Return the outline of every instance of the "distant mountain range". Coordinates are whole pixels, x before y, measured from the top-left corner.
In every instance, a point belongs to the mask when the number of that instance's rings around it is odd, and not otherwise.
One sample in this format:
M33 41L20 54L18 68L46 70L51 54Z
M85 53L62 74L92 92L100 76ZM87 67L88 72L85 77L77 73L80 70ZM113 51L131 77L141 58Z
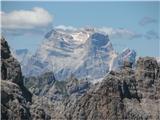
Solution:
M96 80L103 78L108 72L112 70L119 69L122 65L125 60L135 63L136 53L134 50L130 50L129 48L125 49L122 53L117 53L114 49L107 33L100 31L95 28L83 28L74 30L55 28L46 34L43 41L35 53L32 56L27 49L19 50L14 51L14 55L19 61L21 63L23 75L28 76L37 76L43 74L43 73L52 71L54 73L56 80L64 80L68 78L73 74L79 79L83 79Z

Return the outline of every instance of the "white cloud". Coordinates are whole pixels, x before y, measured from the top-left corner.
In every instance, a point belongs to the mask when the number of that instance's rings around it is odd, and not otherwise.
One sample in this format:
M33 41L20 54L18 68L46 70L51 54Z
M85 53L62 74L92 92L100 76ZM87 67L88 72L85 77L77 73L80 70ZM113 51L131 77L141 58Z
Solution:
M78 30L84 30L85 28L89 28L93 29L98 32L102 32L109 35L110 38L115 39L115 38L122 39L133 39L138 37L142 37L142 35L135 32L131 30L123 28L118 28L106 27L102 27L98 28L88 27L89 26L82 28L76 28L72 26L58 25L60 26L53 27L57 29L69 30L73 31Z
M135 39L133 38L141 37L141 35L131 30L130 30L123 28L119 28L105 27L101 27L103 28L99 28L99 32L100 31L104 32L110 36L108 37L115 38L130 39Z
M74 31L78 29L72 26L59 25L59 26L54 27L57 29L69 30L73 30Z
M0 12L2 19L2 28L9 29L32 29L38 27L44 27L48 25L50 23L51 23L53 18L52 17L45 9L37 7L35 7L31 10L16 10L8 13L2 12L4 11Z

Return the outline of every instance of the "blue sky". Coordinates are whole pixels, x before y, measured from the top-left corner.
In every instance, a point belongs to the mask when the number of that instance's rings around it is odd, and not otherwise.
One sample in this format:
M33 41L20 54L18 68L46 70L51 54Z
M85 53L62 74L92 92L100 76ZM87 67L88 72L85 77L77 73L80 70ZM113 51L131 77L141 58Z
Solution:
M42 41L45 34L53 27L61 25L70 26L76 27L76 28L88 26L102 28L110 28L114 31L116 31L116 37L110 37L111 41L115 49L120 52L127 47L136 50L138 56L160 56L160 46L159 37L160 33L159 29L160 7L160 2L2 2L2 13L3 11L5 16L3 21L3 14L2 17L2 31L9 43L12 48L16 49L23 48L27 48L34 52ZM16 15L19 11L39 11L44 15L46 19L40 20L36 24L32 20L30 16L23 18L19 18L20 14L17 18L17 21L11 17L16 9ZM133 36L125 38L125 34L128 34ZM18 20L25 20L20 25ZM44 9L43 10L39 9L34 10L35 7ZM13 23L17 25L18 26L13 26ZM121 35L118 37L120 31ZM8 23L4 20L7 19ZM33 24L33 27L29 26ZM34 15L39 12L36 12ZM27 20L29 21L27 24ZM3 24L5 24L3 28Z

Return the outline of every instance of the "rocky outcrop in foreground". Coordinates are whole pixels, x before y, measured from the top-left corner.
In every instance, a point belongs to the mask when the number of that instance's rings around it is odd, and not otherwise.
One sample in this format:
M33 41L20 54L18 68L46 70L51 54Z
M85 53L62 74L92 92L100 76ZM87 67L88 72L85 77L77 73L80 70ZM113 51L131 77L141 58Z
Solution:
M24 87L22 74L21 71L20 65L16 59L11 55L8 44L2 36L1 41L1 119L6 120L20 120L39 119L49 119L49 118L42 108L32 107L34 103L32 101L32 94Z
M58 119L71 120L134 120L132 119L141 120L156 120L160 119L160 67L155 59L151 57L145 57L137 59L136 67L132 68L132 63L126 61L120 71L112 71L100 82L94 85L90 85L89 89L84 93L80 95L74 94L70 94L69 96L59 100L51 100L47 98L47 94L44 96L38 96L34 100L38 107L40 103L43 107L51 117L51 119L60 120ZM70 82L65 82L69 88L66 89L69 91L74 89L72 88L77 88L75 84L77 80L70 77ZM57 94L57 89L50 89L49 91L53 93L56 91Z
M2 119L27 119L31 118L31 116L29 110L29 102L31 102L31 98L32 96L30 92L25 88L23 84L23 80L20 66L18 62L15 58L13 58L9 49L8 43L6 42L4 38L2 38L1 41L1 74L2 78L1 83L1 109L2 107L1 113Z
M67 103L66 108L64 112L64 115L66 119L96 120L103 120L110 119L108 120L135 119L140 119L144 120L148 119L152 119L156 120L160 119L160 79L159 74L160 76L159 68L157 62L154 58L148 57L144 57L146 58L139 58L137 62L137 66L135 70L134 70L130 67L133 66L129 63L125 62L124 66L121 71L114 72L112 71L101 83L97 84L84 95L79 99L75 102L76 106L69 102Z

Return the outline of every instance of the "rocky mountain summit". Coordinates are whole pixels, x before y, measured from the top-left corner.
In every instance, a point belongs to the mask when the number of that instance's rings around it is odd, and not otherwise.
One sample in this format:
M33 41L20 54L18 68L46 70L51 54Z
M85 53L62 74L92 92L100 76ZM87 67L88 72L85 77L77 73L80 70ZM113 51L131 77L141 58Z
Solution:
M134 50L126 49L121 53L118 54L114 49L112 44L107 33L102 32L98 30L95 28L83 28L75 30L70 30L66 29L66 30L58 28L54 28L46 34L43 41L40 45L36 51L32 56L28 58L27 63L25 59L23 64L23 62L21 56L24 56L24 54L18 54L16 55L18 60L21 61L23 75L27 77L34 76L40 76L40 75L50 71L54 72L55 78L58 80L64 80L69 77L73 74L79 79L86 79L91 80L100 79L104 77L110 70L120 68L118 67L122 65L123 61L127 59L133 62L135 62L136 53Z

